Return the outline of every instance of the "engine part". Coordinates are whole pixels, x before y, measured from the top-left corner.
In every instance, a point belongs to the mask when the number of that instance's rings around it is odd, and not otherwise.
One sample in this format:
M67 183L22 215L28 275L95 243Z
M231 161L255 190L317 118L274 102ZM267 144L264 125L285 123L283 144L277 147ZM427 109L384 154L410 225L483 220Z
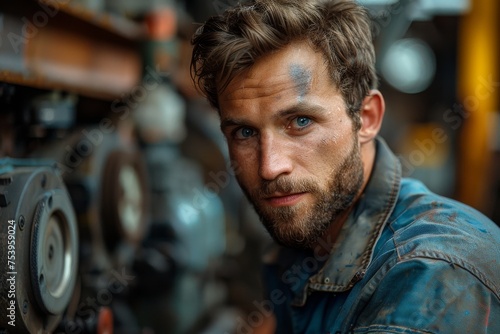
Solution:
M103 273L112 269L131 265L135 251L139 248L147 229L147 214L149 199L146 171L140 152L120 135L120 126L109 124L107 126L80 128L63 141L56 142L34 152L33 157L55 159L64 171L63 178L71 197L79 225L82 257L81 270L85 272Z
M147 209L145 205L146 190L145 169L138 153L131 151L117 150L110 153L107 158L103 173L101 199L102 208L101 213L103 222L108 222L103 227L103 234L107 247L113 249L117 247L118 241L122 240L129 244L139 246L144 236L146 224L145 219L145 213Z
M167 225L172 229L174 237L171 250L174 257L179 265L194 271L205 271L212 260L222 255L225 249L225 219L222 203L214 186L210 188L204 185L201 170L197 164L190 160L183 157L176 147L159 144L146 146L144 150L148 166L148 174L151 179L151 213L153 226L160 225Z
M147 163L151 187L151 233L145 244L149 248L141 250L142 257L136 266L145 275L140 275L139 280L140 291L136 292L135 313L155 331L160 332L165 328L169 328L169 333L188 333L190 328L222 303L225 296L225 290L214 288L218 283L214 273L217 264L225 250L225 222L224 209L215 187L208 187L204 184L201 170L195 162L183 157L177 146L166 143L159 143L155 145L147 145L143 148ZM156 282L169 282L160 285Z
M31 113L25 116L29 121L30 123L38 125L48 129L66 129L70 128L74 125L76 116L76 106L77 98L73 95L64 95L59 92L55 91L48 94L42 94L33 99L29 112Z
M75 214L68 194L57 169L46 162L29 160L17 160L5 158L0 160L0 246L3 254L0 260L0 280L2 284L0 299L0 309L8 311L8 317L0 317L0 328L9 333L50 333L58 324L72 297L77 278L78 258L78 232Z
M75 318L65 317L55 332L59 334L65 333L70 334L76 333L81 334L114 334L114 315L112 310L108 307L104 306L99 308L93 312L95 312L94 316L87 318L89 319L83 320L80 318Z
M134 111L132 115L137 126L139 135L144 142L149 143L155 143L168 141L170 143L180 143L186 137L186 129L184 121L185 115L185 102L173 88L167 85L161 85L150 92Z

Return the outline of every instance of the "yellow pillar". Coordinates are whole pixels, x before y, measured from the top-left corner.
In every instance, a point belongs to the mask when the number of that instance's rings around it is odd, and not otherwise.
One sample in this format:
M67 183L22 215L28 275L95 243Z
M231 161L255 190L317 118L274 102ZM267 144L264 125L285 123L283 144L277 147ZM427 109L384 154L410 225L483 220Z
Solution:
M492 171L490 167L492 154L490 140L493 131L499 131L494 128L492 114L498 110L498 96L500 92L498 70L498 32L497 24L500 8L498 0L471 0L471 11L461 18L459 30L458 48L459 54L458 65L458 85L459 99L465 109L464 115L465 119L461 131L459 143L459 157L457 192L458 199L488 214L491 195L488 188L490 176Z

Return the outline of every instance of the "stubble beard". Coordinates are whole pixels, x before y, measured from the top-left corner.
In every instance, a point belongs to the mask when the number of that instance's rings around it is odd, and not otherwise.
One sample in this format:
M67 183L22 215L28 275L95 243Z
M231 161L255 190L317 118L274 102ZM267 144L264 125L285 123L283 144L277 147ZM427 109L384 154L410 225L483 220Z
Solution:
M300 249L310 249L337 218L343 214L354 202L362 187L364 177L363 166L357 141L355 141L351 151L338 168L332 171L325 190L321 188L312 180L293 180L286 176L281 176L271 181L263 180L259 188L252 192L241 185L244 192L252 204L264 226L275 241L283 246ZM274 207L264 204L261 199L276 192L287 193L295 193L306 192L313 196L315 200L313 205L307 205L302 203L292 206Z

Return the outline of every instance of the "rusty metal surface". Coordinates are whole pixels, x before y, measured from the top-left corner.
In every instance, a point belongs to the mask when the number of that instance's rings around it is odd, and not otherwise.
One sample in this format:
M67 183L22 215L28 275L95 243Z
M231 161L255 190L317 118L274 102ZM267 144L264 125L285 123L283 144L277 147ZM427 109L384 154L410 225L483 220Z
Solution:
M67 14L72 17L94 25L104 30L107 30L113 34L119 36L132 40L141 40L146 34L146 26L142 25L120 16L109 13L99 13L86 8L82 6L74 6L71 1L65 0L35 0L42 6L51 6L62 12Z
M4 3L0 5L0 19L1 23L0 38L0 81L45 89L59 89L82 95L104 99L113 99L128 92L140 82L142 74L142 62L139 43L144 31L140 25L105 14L99 14L80 8L74 8L55 0L47 1L20 0L15 3Z

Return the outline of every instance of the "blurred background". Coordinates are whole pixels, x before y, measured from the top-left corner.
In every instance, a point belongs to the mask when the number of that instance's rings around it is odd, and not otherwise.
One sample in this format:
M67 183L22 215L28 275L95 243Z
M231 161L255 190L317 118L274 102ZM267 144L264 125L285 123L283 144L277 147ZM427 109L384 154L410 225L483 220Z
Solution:
M235 4L237 0L19 0L0 3L0 282L15 276L15 285L1 285L0 309L13 306L14 327L7 316L0 319L0 333L272 333L273 324L268 307L261 302L260 265L261 253L271 241L236 184L216 114L194 89L189 73L191 51L190 38L199 23ZM463 201L500 223L500 123L498 99L500 76L498 61L500 3L495 0L358 0L371 11L381 87L387 107L382 134L402 162L404 174L422 180L432 191Z

